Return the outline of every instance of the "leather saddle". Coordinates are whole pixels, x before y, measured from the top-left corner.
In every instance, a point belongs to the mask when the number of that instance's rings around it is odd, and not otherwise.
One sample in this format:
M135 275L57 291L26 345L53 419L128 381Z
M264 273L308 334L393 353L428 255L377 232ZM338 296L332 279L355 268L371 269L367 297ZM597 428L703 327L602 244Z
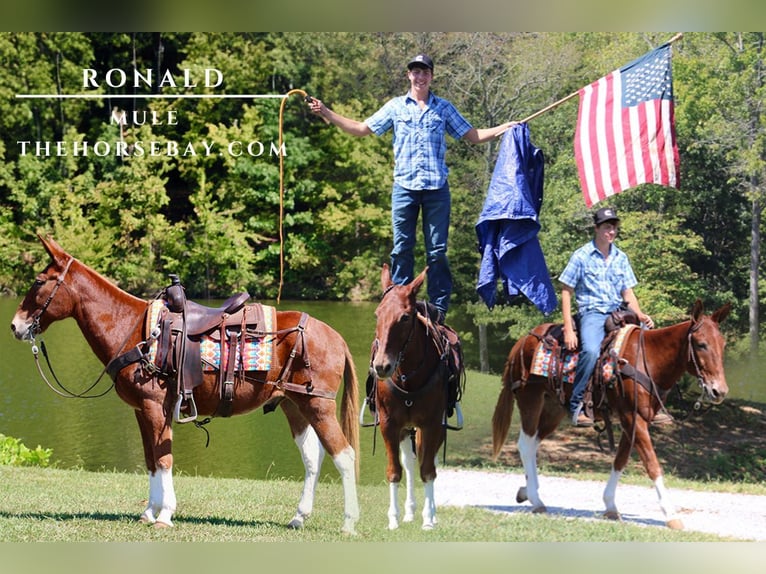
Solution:
M605 321L604 328L605 335L602 341L600 356L593 373L586 386L584 400L587 415L593 418L593 394L596 389L599 395L603 395L602 388L605 384L602 376L604 362L612 360L610 351L620 329L629 324L640 325L637 315L624 304L609 315ZM579 353L581 341L578 334L578 350L569 352L565 348L563 323L550 324L543 333L533 333L554 356L554 364L557 366L550 371L549 380L563 407L567 402L562 372L565 354ZM619 372L638 379L642 374L624 361L619 361ZM579 333L579 318L576 314L573 319L574 332Z
M244 305L251 297L246 291L230 296L220 307L209 307L187 300L184 289L176 275L171 275L171 285L166 288L164 295L169 313L162 321L161 332L175 334L173 353L177 383L177 395L174 413L174 421L181 423L194 421L198 416L192 390L203 383L202 363L200 347L202 336L207 335L218 342L220 349L219 383L220 389L220 401L216 414L225 417L231 416L234 391L234 381L237 368L237 350L243 350L247 335L258 337L263 335L264 317L262 307L258 305Z
M208 307L186 299L184 288L176 275L171 275L171 284L163 290L161 297L164 301L156 323L146 327L151 332L147 341L111 361L107 366L107 371L114 381L121 368L139 361L145 369L155 376L175 381L177 394L174 411L174 421L181 423L194 421L198 414L192 391L203 382L203 367L200 344L204 335L220 345L219 385L220 389L220 401L216 414L220 416L230 416L233 399L234 381L237 370L237 351L242 357L245 340L264 337L264 310L260 304L246 305L251 296L246 292L235 294L218 307ZM149 349L156 344L153 360L149 358Z

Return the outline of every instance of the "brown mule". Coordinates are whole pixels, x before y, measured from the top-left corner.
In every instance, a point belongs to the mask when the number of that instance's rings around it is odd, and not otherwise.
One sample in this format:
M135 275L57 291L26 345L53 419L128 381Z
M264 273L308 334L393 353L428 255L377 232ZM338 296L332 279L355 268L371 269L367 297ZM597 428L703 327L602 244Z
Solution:
M358 470L358 383L353 361L346 343L338 333L325 323L296 311L277 311L275 331L266 335L276 338L270 371L244 371L234 385L228 414L243 414L266 404L278 404L285 414L306 468L304 488L295 516L288 525L299 528L313 509L314 492L325 452L329 453L340 475L344 493L344 512L343 531L353 534L359 514L356 486ZM17 309L11 327L17 339L32 341L53 322L70 317L74 318L96 356L106 366L127 350L144 343L143 327L150 303L123 291L98 273L67 253L53 239L40 237L52 261L37 278ZM149 473L149 501L140 519L153 524L169 526L177 506L173 483L172 424L178 393L175 385L138 363L124 365L115 376L115 389L120 398L134 409L143 442L146 465ZM204 372L200 385L193 389L193 401L198 415L214 416L221 402L220 381L216 372ZM294 363L289 353L298 350L296 365L311 365L288 373L310 383L311 391L300 392L278 383L284 378L283 366ZM343 382L340 421L337 417L335 397ZM196 325L204 325L209 315L198 308L195 317Z
M393 285L388 266L384 264L381 275L381 283L384 294L376 310L376 328L372 367L376 380L374 391L374 405L387 455L386 476L390 486L390 502L388 512L389 530L399 527L398 487L404 468L406 483L405 522L413 521L415 509L414 486L415 458L419 464L419 473L424 486L425 501L422 510L422 529L432 529L436 523L436 507L434 497L434 481L436 477L436 456L445 439L447 415L450 404L450 382L455 383L447 359L451 349L448 328L433 323L428 313L419 312L416 297L426 277L426 269L407 285ZM463 368L460 363L457 376L459 380Z

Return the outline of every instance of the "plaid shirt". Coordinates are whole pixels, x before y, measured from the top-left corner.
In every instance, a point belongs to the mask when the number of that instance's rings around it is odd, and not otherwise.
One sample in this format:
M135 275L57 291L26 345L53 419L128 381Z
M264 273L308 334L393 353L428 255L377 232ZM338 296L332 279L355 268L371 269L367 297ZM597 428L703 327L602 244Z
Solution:
M389 130L393 129L394 173L394 182L407 189L414 190L441 189L447 181L448 169L445 160L446 149L445 132L456 139L462 138L472 127L449 101L430 94L427 107L423 111L409 93L390 100L374 114L364 121L376 135L381 135Z
M574 252L565 268L559 277L559 281L565 285L574 289L579 313L583 313L594 310L604 313L610 312L617 308L623 300L622 294L624 290L632 288L636 285L637 281L627 255L612 243L609 255L606 259L596 247L593 240Z

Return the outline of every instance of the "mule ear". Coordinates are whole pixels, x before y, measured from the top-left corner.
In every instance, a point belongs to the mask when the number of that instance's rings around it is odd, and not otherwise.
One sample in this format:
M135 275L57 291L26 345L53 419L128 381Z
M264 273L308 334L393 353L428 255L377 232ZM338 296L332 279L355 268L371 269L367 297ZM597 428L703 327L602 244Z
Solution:
M417 293L422 286L426 278L427 270L428 272L428 266L411 282L411 289L413 293Z
M729 314L731 310L731 303L727 303L712 314L711 317L714 322L720 324Z
M704 307L701 299L697 299L694 304L692 309L691 316L694 323L698 322L704 311Z
M382 291L385 292L393 283L392 281L388 264L384 263L382 267L381 276L381 283Z
M60 261L67 258L67 254L55 240L49 235L44 236L38 233L38 237L49 256L55 261Z

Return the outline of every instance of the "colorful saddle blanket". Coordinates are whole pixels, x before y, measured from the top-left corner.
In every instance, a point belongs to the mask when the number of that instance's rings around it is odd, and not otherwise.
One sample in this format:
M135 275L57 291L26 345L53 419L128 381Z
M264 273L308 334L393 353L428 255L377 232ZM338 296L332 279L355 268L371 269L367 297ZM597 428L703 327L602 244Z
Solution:
M276 321L276 311L274 307L261 305L263 312L264 324L259 326L258 330L267 335L257 338L247 336L244 345L237 342L236 357L236 365L246 371L266 371L270 370L273 357L273 334ZM220 370L222 351L224 356L228 356L229 350L229 341L222 342L209 335L202 335L200 342L200 351L203 371L215 371ZM151 332L154 328L158 327L162 311L166 304L164 300L158 299L153 302L148 313L147 324L147 332ZM155 338L147 354L149 362L154 362L157 348L157 341Z
M531 374L547 377L556 375L560 372L563 383L574 384L575 372L579 353L563 351L560 360L562 364L560 368L558 363L559 359L550 346L541 341L537 345L530 370ZM628 333L637 327L634 325L627 325L620 329L615 338L612 347L616 352L616 356L619 357L625 340ZM611 358L603 362L603 381L610 381L615 375L616 359Z

